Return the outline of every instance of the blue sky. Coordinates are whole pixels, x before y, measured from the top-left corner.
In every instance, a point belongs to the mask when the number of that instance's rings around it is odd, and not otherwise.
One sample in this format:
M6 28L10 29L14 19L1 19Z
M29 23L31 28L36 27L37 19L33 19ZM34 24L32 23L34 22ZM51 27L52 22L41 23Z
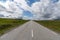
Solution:
M2 2L6 2L8 0L0 0Z
M25 0L28 1L27 3L30 7L33 3L41 1L39 0ZM53 3L60 1L58 0L51 0L53 2L55 2ZM7 0L0 0L2 2L6 2ZM13 0L8 0L10 1L15 1Z
M33 3L41 1L39 0L26 0L28 5L31 7ZM33 14L32 13L28 11L24 11L23 14L23 16L32 17L33 17Z
M7 0L0 0L2 2L6 2ZM15 0L8 0L11 1L11 2Z
M40 2L40 0L27 0L27 4L31 7L33 3L38 2ZM25 16L32 17L34 15L28 11L26 11L22 14ZM60 0L50 0L54 3L55 3L59 1Z
M33 17L33 14L32 13L28 11L24 11L23 14L23 16L32 17Z
M30 7L33 3L41 1L39 0L25 0L28 1L27 3Z
M59 1L60 0L50 0L54 3L55 3Z
M23 10L23 9L18 6L20 5L17 5L18 7L24 11L23 14L23 16L32 17L33 15L31 12ZM40 0L28 0L30 2L28 3L27 1L27 3L30 7L32 4L33 3L38 1ZM6 2L8 0L0 0L2 2ZM11 2L15 0L10 0Z
M40 2L40 0L27 0L28 2L27 3L30 7L33 3L37 2ZM59 1L60 0L50 0L54 3L55 3Z
M12 9L14 9L17 6L17 9L16 12L18 12L18 13L22 13L23 16L21 17L26 16L26 17L33 17L34 16L35 17L34 14L35 13L38 14L38 15L35 16L38 16L40 18L40 15L43 19L44 13L41 13L41 14L38 12L41 11L41 9L43 9L43 6L40 4L43 3L44 4L44 6L47 6L49 1L49 0L46 0L46 1L43 0L43 1L40 0L0 0L0 3L3 5L3 8L9 8L9 5L12 5ZM55 17L55 18L58 18L56 16L58 16L57 11L59 11L59 7L58 10L53 14L53 13L50 14L54 15L53 19ZM51 0L51 2L56 3L59 2L59 0ZM23 12L19 10L23 10ZM13 3L13 5L11 4L10 3ZM7 10L6 13L8 13ZM7 1L9 1L9 3ZM45 18L47 18L46 16ZM47 14L44 14L47 15ZM40 2L42 2L40 3ZM32 5L32 4L34 4ZM47 4L45 5L45 4ZM1 2L2 2L2 3ZM19 3L20 3L20 4ZM16 5L15 5L16 4ZM5 6L5 7L4 6ZM41 6L41 7L40 7ZM49 6L50 7L50 6ZM10 8L11 9L11 8ZM49 9L50 10L50 9ZM9 11L9 10L8 10ZM15 11L14 11L15 12ZM12 13L11 13L12 14ZM17 14L17 13L16 14ZM56 13L56 14L55 14ZM57 15L56 14L57 14ZM42 16L41 15L42 15Z

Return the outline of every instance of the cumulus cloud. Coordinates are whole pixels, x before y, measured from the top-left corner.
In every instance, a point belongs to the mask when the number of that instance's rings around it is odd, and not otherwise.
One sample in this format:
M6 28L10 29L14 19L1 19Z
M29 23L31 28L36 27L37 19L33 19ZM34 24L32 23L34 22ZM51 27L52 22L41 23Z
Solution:
M40 20L41 18L41 20L46 18L43 18L44 15L46 15L46 11L45 11L48 6L49 6L49 2L51 1L47 0L41 0L40 2L36 2L32 5L31 9L32 8L34 15L35 18L36 16L36 19Z
M55 19L60 18L60 7L59 3L60 5L60 0L58 1L54 1L57 3L55 3L50 0L42 0L39 2L37 2L32 5L32 7L33 13L35 18L39 20L51 20Z
M1 1L0 4L0 14L2 14L7 18L17 18L22 16L23 10L16 5L19 5L15 2L11 2L8 0L9 1L2 3Z
M27 19L40 20L48 20L59 19L60 17L60 0L56 1L57 0L53 1L55 0L43 0L37 1L31 4L33 5L30 6L26 3L30 1L26 0L28 1L24 0L12 0L14 1L9 0L5 2L4 3L0 2L0 14L4 14L3 15L8 17L15 18L23 17L24 20L24 18ZM33 15L33 16L29 18L28 16L23 16L21 15L25 12L23 11L28 11L32 13Z

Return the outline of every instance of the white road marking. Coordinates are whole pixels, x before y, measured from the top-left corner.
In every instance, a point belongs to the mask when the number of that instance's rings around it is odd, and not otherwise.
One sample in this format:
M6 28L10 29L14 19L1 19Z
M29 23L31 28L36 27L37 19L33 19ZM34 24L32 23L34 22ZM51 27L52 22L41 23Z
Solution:
M48 29L43 26L40 25L40 24L33 22L35 21L31 21L17 28L15 29L17 30L13 30L8 33L3 35L4 36L1 36L0 40L21 40L19 39L24 40L29 40L27 39L32 40L60 40L60 35L57 34L57 35L51 32L52 31ZM29 34L30 34L30 35L29 36Z
M32 39L34 35L33 34L33 29L32 32Z

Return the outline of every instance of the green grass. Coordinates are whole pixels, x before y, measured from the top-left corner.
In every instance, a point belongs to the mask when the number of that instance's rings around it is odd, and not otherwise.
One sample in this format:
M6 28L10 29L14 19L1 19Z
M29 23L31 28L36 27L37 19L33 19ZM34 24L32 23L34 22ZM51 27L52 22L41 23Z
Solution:
M0 36L9 31L13 29L14 28L18 27L18 26L23 24L23 23L27 22L27 20L23 20L15 19L6 19L0 18Z
M60 33L60 20L54 20L46 21L48 20L45 20L41 21L35 21L42 25L58 33Z

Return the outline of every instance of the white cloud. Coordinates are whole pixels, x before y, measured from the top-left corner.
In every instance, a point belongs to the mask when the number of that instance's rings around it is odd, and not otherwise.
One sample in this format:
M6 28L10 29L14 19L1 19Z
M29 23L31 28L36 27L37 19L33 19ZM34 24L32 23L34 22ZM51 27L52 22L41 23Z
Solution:
M22 9L18 9L20 8L15 5L18 5L14 2L10 2L8 1L5 3L0 2L0 14L2 14L6 17L13 18L17 18L22 16L23 10ZM3 7L4 7L4 8L3 9ZM7 9L4 9L5 8Z
M41 0L40 2L36 2L31 6L33 7L31 7L34 14L37 19L45 19L43 17L45 13L45 9L49 4L49 0Z
M51 19L56 19L57 17L60 17L60 1L54 4L53 3L51 3L51 0L41 0L39 2L36 2L32 4L31 8L30 6L29 7L27 3L28 1L25 1L25 0L14 0L14 2L10 2L10 1L8 1L4 3L0 2L0 5L3 5L6 9L4 9L2 11L0 10L0 14L6 15L5 16L13 17L13 18L16 17L16 18L20 16L21 17L23 13L23 12L25 10L25 11L30 11L33 14L33 17L29 19L35 19L35 20L51 20ZM28 19L28 17L26 16L23 18ZM17 6L17 5L19 5ZM21 9L21 8L23 8ZM10 15L12 15L10 16ZM19 7L18 6L19 6ZM3 11L4 10L4 11Z
M29 6L28 6L26 1L24 0L16 0L14 1L20 3L20 7L24 9L25 10L31 10Z
M39 20L47 20L58 19L56 18L60 17L60 2L54 3L56 4L51 3L51 0L42 0L39 2L37 2L32 5L32 10L35 18Z

